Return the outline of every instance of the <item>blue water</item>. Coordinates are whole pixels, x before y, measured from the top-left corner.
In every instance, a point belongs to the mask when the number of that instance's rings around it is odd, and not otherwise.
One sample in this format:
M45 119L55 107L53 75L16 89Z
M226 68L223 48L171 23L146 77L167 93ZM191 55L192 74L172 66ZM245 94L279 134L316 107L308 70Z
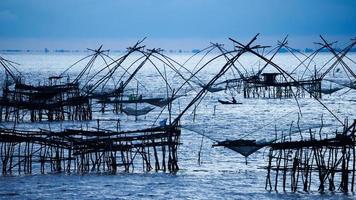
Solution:
M262 149L249 157L246 166L244 157L228 149L222 148L212 148L213 141L208 138L219 140L243 138L273 138L275 128L281 131L289 130L290 123L297 120L298 107L293 99L243 99L240 94L237 99L244 104L227 107L217 104L217 99L229 98L229 93L208 94L197 110L196 121L192 123L192 115L190 111L183 119L182 124L209 136L203 138L203 145L201 151L201 163L198 165L198 154L203 136L183 128L181 139L182 144L179 148L179 165L181 170L174 174L155 172L145 173L138 169L131 173L120 172L114 175L96 173L82 174L47 174L43 175L36 173L28 175L0 176L0 199L7 199L255 199L355 199L354 194L332 193L319 193L316 188L312 188L312 192L308 193L302 192L293 193L280 191L278 192L265 190L265 182L266 172L263 168L266 164L266 149ZM84 55L78 54L10 54L5 57L23 64L18 68L28 76L27 81L38 82L48 76L59 72ZM305 128L319 124L322 116L329 128L325 127L325 132L338 129L338 122L313 100L306 98L299 101L303 114L300 125ZM323 102L341 118L356 118L355 103L356 92L344 89L334 94L324 96ZM148 82L157 85L146 95L152 95L156 92L164 93L166 91L160 91L156 78L150 74L153 69L145 69L142 73ZM129 124L134 120L128 116L119 116L126 128L137 127L137 124L150 124L150 117L145 118L141 117L135 124ZM287 54L277 58L280 62L289 64L293 67L292 56ZM193 96L193 92L180 100L179 106L183 107ZM64 122L59 125L63 128L77 126L72 122ZM172 55L177 60L185 60L189 55ZM112 114L96 115L100 118L117 118ZM17 126L26 128L34 126L28 123L24 123ZM48 123L40 123L35 126L49 127ZM154 110L150 115L155 116L161 110ZM51 125L54 129L59 126L58 122ZM208 80L208 75L204 73L201 77ZM103 127L114 128L112 124L108 124ZM81 122L95 125L95 122ZM247 56L247 62L252 63ZM8 127L12 124L3 124ZM214 105L216 109L214 115ZM318 180L313 180L316 184Z

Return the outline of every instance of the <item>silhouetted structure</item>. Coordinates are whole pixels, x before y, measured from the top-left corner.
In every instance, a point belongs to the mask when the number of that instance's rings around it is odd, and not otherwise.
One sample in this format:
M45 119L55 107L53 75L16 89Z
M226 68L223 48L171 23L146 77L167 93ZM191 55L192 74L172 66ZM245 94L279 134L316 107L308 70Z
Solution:
M316 139L315 133L310 132L310 139L298 141L285 141L269 144L270 148L268 156L268 161L266 183L266 189L272 190L273 189L277 191L280 186L284 192L288 186L293 193L300 188L304 191L310 191L312 184L317 184L319 191L324 191L327 187L331 192L338 189L344 192L354 191L356 164L356 120L349 126L345 125L343 132L335 134L334 138ZM312 182L318 179L318 183Z

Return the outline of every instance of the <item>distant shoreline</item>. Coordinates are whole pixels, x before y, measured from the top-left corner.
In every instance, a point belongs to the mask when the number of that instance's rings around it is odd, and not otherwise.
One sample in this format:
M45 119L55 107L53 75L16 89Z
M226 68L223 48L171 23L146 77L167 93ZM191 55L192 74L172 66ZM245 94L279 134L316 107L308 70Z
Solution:
M87 53L91 51L87 50L76 50L58 49L51 50L49 49L39 50L35 50L27 49L29 50L13 49L2 49L1 48L0 53L50 53L48 54L55 53ZM179 53L177 54L184 53L196 53L200 51L199 49L185 50L177 49L175 50L163 50L164 52L169 53ZM315 51L315 50L310 48L307 48L303 49L296 49L291 52L296 52L311 53ZM120 53L125 52L127 51L125 50L110 50L110 52ZM282 48L279 52L280 53L291 53L287 50ZM356 52L356 48L352 48L349 52ZM329 52L328 48L320 51L321 52ZM336 50L341 51L341 48Z

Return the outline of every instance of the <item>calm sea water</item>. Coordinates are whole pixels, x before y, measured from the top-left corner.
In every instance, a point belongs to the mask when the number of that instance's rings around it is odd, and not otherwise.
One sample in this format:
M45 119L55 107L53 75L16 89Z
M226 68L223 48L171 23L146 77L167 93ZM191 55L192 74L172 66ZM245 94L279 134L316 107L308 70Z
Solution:
M197 108L194 123L192 109L182 118L182 125L196 132L183 129L181 138L182 144L179 148L179 165L181 169L176 174L160 173L144 173L138 169L131 173L120 173L113 175L93 173L84 175L72 174L61 174L0 176L0 198L5 199L143 199L295 199L355 199L354 194L331 193L319 193L314 187L311 193L270 192L264 189L266 172L263 168L266 164L266 149L262 149L249 157L246 165L244 157L228 149L222 148L212 148L213 140L236 139L242 138L249 139L274 139L276 128L279 135L288 132L290 126L294 127L298 118L298 107L294 99L243 99L242 95L236 92L223 91L216 93L209 93ZM4 57L22 64L17 68L24 74L26 82L35 83L43 83L46 77L57 74L85 55L81 54L5 54ZM305 98L298 101L302 111L300 122L302 129L318 127L322 117L325 125L324 132L331 134L337 129L341 130L340 125L326 110L315 101L309 98ZM330 95L324 95L322 101L342 120L346 118L356 119L355 102L356 90L343 89ZM165 95L166 91L164 83L151 64L137 74L138 80L128 87L134 89L139 85L139 91L145 96L156 97ZM133 118L122 115L117 116L111 113L101 114L97 113L94 117L104 119L121 118L123 129L131 129L138 126L150 126L161 110L157 108L145 117L141 117L135 122ZM57 122L50 124L45 122L36 124L24 123L19 124L18 128L34 129L40 127L45 128L60 129L69 127L73 128L83 126L95 126L95 122ZM197 93L187 86L183 92L188 95L181 98L173 105L176 116ZM276 57L276 62L286 69L291 70L299 63L291 54L282 54ZM208 81L225 61L220 59L197 75L202 81ZM246 56L240 59L248 71L257 70L263 65L251 56ZM218 104L217 99L230 99L233 94L242 105L224 105ZM173 87L177 88L183 82L166 67L169 79ZM323 54L317 58L314 65L318 68L330 58L330 54ZM340 81L348 82L346 76L340 72L334 72L329 76ZM191 55L183 54L169 55L181 63ZM71 69L70 75L77 74L84 65L83 64ZM197 58L187 65L192 70L199 59ZM336 87L334 83L323 83L323 88ZM221 81L234 77L234 73L228 73ZM116 127L108 122L102 126L108 129ZM301 76L305 68L296 72L295 76ZM198 154L201 150L201 163L198 165ZM129 59L131 62L140 56L136 55ZM355 59L356 54L350 54L351 58ZM188 73L181 69L182 73L188 76ZM11 127L12 123L2 124ZM164 113L159 119L167 117ZM158 65L162 71L163 64ZM0 76L3 80L3 69ZM98 71L99 66L92 71Z

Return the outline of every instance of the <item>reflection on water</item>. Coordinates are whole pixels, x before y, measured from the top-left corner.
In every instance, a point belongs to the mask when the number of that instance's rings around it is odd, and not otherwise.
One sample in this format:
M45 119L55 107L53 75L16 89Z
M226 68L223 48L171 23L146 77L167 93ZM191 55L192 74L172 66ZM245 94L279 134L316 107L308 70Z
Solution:
M294 99L243 99L242 94L235 94L237 100L242 105L223 105L218 103L217 99L231 98L231 94L225 91L217 93L209 93L196 111L196 121L192 122L193 116L190 111L182 120L182 124L207 136L202 140L202 136L194 132L183 129L181 139L182 144L179 148L179 165L181 170L175 174L155 173L143 173L137 170L132 173L120 173L113 175L95 173L82 175L72 174L65 174L27 175L0 177L0 198L6 199L13 198L31 198L98 199L108 198L117 199L153 199L181 198L186 199L233 199L294 199L298 198L305 199L353 199L354 195L332 194L328 193L322 194L317 192L307 193L300 192L294 193L283 193L269 192L264 189L266 172L263 168L266 164L266 149L262 149L249 157L246 166L244 157L228 149L220 148L211 148L213 141L208 138L218 140L243 138L248 139L274 138L275 128L279 131L288 131L292 122L296 123L298 116L298 108ZM77 54L8 54L6 58L21 63L19 69L27 77L25 81L37 83L44 80L44 78L62 71L84 55ZM337 121L316 102L308 98L298 100L302 110L301 127L305 129L318 126L322 115L326 125L325 132L332 131L339 127ZM330 95L323 95L323 102L341 118L355 118L355 98L356 92L342 89ZM115 116L111 113L102 114L96 113L98 118L120 118L124 129L129 129L143 125L151 125L153 117L157 115L161 110L155 109L145 117L140 117L136 124L130 124L135 119L123 115ZM148 96L155 96L166 93L161 91L152 69L143 69L138 76L144 85L149 85L148 91L143 91ZM83 126L95 126L95 122L56 122L51 125L51 129L62 128L73 128ZM275 60L286 68L295 66L297 62L288 54L283 54ZM180 98L175 104L176 114L185 106L194 95L194 91L190 91L188 95ZM211 67L200 78L208 81L217 68ZM175 60L182 61L187 59L190 55L171 55ZM106 129L115 129L116 125L108 123L102 126ZM203 145L201 151L201 163L198 165L198 153L203 140ZM31 128L32 124L24 123L17 126L21 128ZM36 127L48 127L48 123L37 123ZM245 57L245 62L249 63L249 57ZM349 55L355 58L355 53Z

